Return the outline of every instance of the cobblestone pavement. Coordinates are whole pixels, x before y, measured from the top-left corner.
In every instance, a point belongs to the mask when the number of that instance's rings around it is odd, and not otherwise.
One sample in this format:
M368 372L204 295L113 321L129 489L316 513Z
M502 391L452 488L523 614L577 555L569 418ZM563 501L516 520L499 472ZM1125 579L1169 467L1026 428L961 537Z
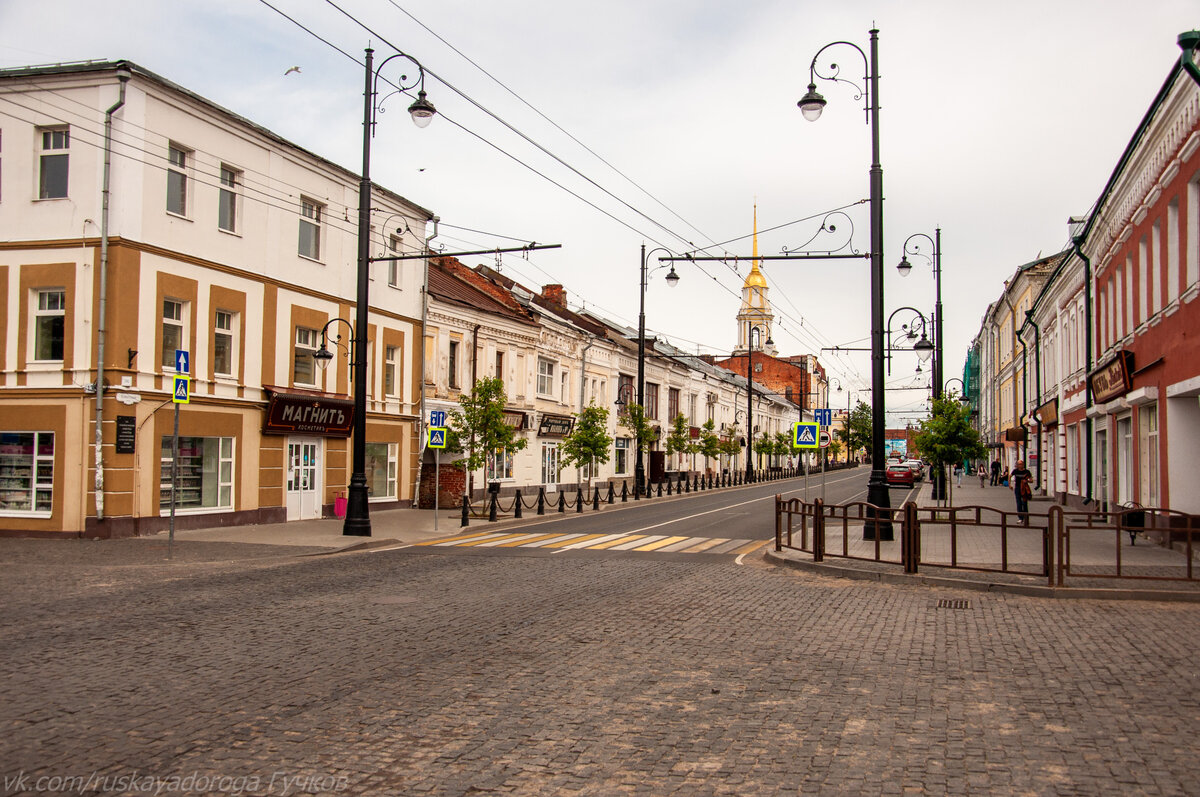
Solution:
M384 794L698 794L861 793L1200 794L1200 687L1196 666L1200 608L1190 604L1047 600L1010 595L857 582L767 566L761 559L649 553L507 551L464 555L452 549L411 549L310 558L284 556L129 565L84 561L7 563L0 584L0 760L5 794L51 790L102 793ZM937 608L941 599L968 600L968 608Z

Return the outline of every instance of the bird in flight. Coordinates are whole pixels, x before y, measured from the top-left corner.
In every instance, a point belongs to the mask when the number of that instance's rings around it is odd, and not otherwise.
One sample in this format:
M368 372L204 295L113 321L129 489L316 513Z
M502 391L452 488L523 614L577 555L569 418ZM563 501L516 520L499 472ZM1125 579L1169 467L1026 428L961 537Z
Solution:
M286 76L294 72L299 73L301 72L301 68L298 66L292 66L285 72L285 76Z

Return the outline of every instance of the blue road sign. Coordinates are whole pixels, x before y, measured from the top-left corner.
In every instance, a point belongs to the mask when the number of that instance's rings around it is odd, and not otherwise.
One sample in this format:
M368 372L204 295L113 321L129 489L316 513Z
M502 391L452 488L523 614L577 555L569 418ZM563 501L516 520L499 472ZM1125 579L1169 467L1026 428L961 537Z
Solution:
M793 447L815 449L819 447L819 438L820 428L818 423L801 422L793 425Z
M820 426L830 426L832 423L832 410L827 408L822 409L814 409L814 419Z
M189 352L186 350L177 350L175 352L175 370L179 373L189 373Z
M445 427L447 413L443 410L431 410L430 415L430 427Z
M446 447L446 434L447 430L444 428L429 428L429 448L441 449Z
M190 379L186 376L175 376L173 379L173 403L190 403Z

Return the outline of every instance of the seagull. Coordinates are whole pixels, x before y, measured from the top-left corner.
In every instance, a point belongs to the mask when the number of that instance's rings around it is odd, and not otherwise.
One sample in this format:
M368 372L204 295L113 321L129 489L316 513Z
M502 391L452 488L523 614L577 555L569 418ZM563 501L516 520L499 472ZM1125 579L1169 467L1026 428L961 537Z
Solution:
M285 76L286 76L294 72L299 73L301 72L301 68L298 66L292 66L285 72Z

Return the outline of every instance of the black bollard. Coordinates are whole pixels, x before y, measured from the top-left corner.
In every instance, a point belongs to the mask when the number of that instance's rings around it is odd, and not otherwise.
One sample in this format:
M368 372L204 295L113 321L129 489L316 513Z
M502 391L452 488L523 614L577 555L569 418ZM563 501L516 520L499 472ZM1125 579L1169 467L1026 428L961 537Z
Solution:
M615 501L615 495L613 483L610 480L608 483L607 500L607 504L612 505Z
M598 486L595 486L594 490L593 501L593 511L599 511L600 496L600 492Z
M517 520L522 518L522 503L521 492L518 487L515 492L514 509L514 516Z
M461 527L467 527L469 524L469 504L467 496L465 494L462 499L461 520Z
M558 511L560 513L565 513L565 492L559 492Z
M578 488L576 495L576 514L583 512L584 497L583 488Z
M672 496L672 484L668 477L666 481L667 487L667 496Z
M497 519L497 515L498 493L490 493L489 512L489 522L495 522Z
M544 515L545 511L545 493L544 486L540 487L537 501L537 515Z
M621 498L621 502L627 502L628 498L628 483L624 481L622 483Z

